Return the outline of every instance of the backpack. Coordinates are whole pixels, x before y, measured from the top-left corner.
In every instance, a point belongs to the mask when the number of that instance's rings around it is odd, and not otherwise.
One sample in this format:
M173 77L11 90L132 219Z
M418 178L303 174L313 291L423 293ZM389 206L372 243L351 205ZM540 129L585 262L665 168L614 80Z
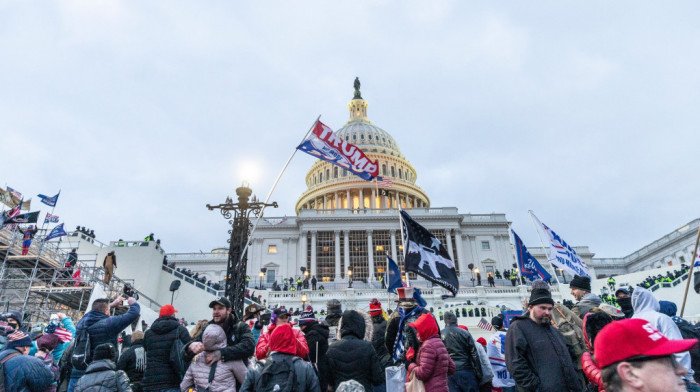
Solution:
M176 334L175 339L172 344L169 357L169 361L172 367L179 377L181 381L184 376L187 369L187 364L184 358L184 352L185 346Z
M583 353L588 351L584 341L584 335L582 329L576 323L572 323L561 310L558 306L553 307L552 325L562 334L566 341L568 346L571 346L579 361L577 361L578 367L580 367L580 358ZM579 317L572 313L571 317Z
M285 357L280 360L275 361L270 357L266 362L255 385L254 391L258 392L291 392L296 390L296 378L294 366L294 362L301 359L295 357Z
M0 361L0 392L4 392L6 391L5 384L5 378L4 365L7 361L16 356L21 355L18 351L14 353L9 354L1 360Z
M681 333L683 339L700 339L700 329L694 326L687 321L673 316L673 320L679 329ZM700 371L700 347L696 346L694 349L688 350L691 358L691 367L696 373Z
M74 341L71 357L71 364L74 369L85 371L92 360L92 351L89 333L87 328L81 328Z

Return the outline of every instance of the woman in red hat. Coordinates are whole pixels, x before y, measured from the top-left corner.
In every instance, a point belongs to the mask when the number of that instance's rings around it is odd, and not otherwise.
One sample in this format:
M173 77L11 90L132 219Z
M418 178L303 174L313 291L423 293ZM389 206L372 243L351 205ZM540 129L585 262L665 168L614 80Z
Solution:
M417 354L416 362L409 365L408 372L408 378L413 372L416 379L423 381L426 391L435 392L448 392L448 375L455 374L455 365L439 335L437 322L431 314L424 314L414 322L408 325L416 329L418 338L421 344ZM407 358L411 354L410 349Z

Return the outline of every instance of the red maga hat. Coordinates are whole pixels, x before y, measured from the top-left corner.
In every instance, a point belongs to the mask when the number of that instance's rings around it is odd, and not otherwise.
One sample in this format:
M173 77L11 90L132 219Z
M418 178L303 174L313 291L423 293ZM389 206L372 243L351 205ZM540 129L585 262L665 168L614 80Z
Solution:
M689 350L698 344L698 339L669 340L647 321L642 319L626 319L607 324L595 338L594 348L596 363L602 368L623 360L647 356L665 356Z

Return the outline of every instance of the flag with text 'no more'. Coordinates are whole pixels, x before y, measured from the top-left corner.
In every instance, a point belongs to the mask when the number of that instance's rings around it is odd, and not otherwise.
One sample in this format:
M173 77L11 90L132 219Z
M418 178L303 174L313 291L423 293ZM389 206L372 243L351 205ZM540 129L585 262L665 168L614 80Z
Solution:
M405 211L400 211L404 244L404 253L405 267L406 271L412 271L430 281L443 287L454 294L455 296L459 288L459 284L454 263L451 259L444 245L433 235L425 228L412 219Z
M548 259L551 264L568 272L572 275L591 277L590 276L589 270L585 263L571 246L570 246L556 233L543 223L533 214L532 215L539 227L545 232L550 242L549 256Z
M308 154L336 165L351 172L364 180L371 181L378 175L378 165L377 161L372 162L364 153L360 148L335 135L333 131L326 125L317 120L312 133L296 148Z

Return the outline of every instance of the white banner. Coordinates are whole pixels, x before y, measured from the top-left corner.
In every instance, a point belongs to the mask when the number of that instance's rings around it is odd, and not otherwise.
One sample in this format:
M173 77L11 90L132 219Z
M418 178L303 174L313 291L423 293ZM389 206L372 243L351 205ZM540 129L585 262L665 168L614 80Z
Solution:
M551 264L566 271L572 275L585 276L590 277L589 270L585 263L577 254L575 250L571 247L560 237L553 231L549 227L544 224L531 212L531 214L540 227L547 235L550 241L550 247L548 259Z

